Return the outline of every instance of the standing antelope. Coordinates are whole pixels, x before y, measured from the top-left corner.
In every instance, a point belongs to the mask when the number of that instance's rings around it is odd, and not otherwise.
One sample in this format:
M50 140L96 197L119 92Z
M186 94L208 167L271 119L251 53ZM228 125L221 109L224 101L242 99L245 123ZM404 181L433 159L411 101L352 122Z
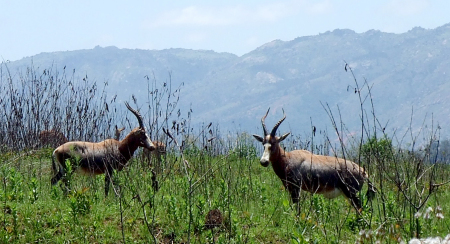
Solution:
M267 167L270 161L275 172L291 195L293 203L299 202L299 193L303 190L313 193L323 194L327 198L334 198L343 194L350 200L351 204L357 211L361 211L361 201L356 194L361 190L365 180L368 180L369 188L367 193L368 199L372 198L375 192L375 188L368 179L368 176L364 169L353 162L340 158L328 156L317 155L305 150L296 150L289 152L284 151L279 143L285 139L291 133L287 133L278 138L276 132L281 123L286 119L285 115L273 128L269 135L265 125L265 119L269 112L270 108L261 120L264 133L264 137L257 135L253 135L258 141L262 142L264 148L264 152L260 160L261 165Z
M67 142L68 142L67 138L64 135L64 134L58 131L54 130L44 130L40 132L38 138L39 136L40 145L43 146L49 146L53 148L54 148Z
M113 174L113 170L121 171L126 165L138 147L142 147L151 151L156 148L146 133L142 117L139 112L131 108L129 104L125 102L126 107L135 115L139 123L139 127L132 130L124 139L120 141L113 139L108 139L98 143L75 141L68 142L55 149L53 153L52 167L55 174L51 180L52 185L56 184L60 179L65 177L66 161L69 159L73 169L79 168L86 173L93 175L105 174L105 196L107 196L111 179ZM55 158L58 162L59 166L55 163ZM64 178L64 180L67 188L67 182Z

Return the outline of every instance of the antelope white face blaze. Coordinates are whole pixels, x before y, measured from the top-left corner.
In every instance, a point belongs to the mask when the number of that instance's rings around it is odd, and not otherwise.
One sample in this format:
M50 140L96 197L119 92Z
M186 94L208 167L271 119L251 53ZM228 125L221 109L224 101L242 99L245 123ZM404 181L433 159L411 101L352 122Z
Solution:
M151 151L155 150L156 147L154 145L150 139L150 138L147 133L145 133L146 137L146 141L145 139L142 146L143 147Z
M266 143L265 145L264 143L264 151L262 156L260 160L261 165L265 167L267 167L269 165L270 161L270 155L271 145L270 143Z

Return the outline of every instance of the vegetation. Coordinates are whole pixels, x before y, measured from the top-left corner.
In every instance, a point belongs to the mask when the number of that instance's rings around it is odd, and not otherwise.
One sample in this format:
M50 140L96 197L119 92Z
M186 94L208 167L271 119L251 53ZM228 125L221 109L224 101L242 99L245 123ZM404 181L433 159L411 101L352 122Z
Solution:
M122 103L106 99L106 95L92 96L81 87L78 93L75 84L85 83L63 78L56 83L62 88L49 88L39 100L44 106L33 106L35 96L25 96L10 77L1 81L0 104L2 115L0 166L0 242L30 243L35 242L68 243L260 243L328 243L349 242L370 243L375 242L394 243L414 237L445 236L450 228L449 212L450 208L450 167L445 160L440 161L438 128L424 127L418 135L411 132L411 138L385 134L376 119L373 103L365 104L366 99L361 99L361 135L351 137L343 122L339 123L328 106L324 105L338 136L336 146L325 133L323 139L319 138L319 131L314 130L309 137L291 136L283 145L288 148L302 148L347 158L363 165L367 170L378 191L374 200L368 203L364 193L360 196L365 204L363 212L359 215L343 197L330 200L303 192L299 206L292 205L288 194L271 168L264 168L259 165L261 148L247 132L222 133L218 125L206 124L196 128L190 124L191 111L184 117L183 112L176 109L178 89L173 93L169 83L159 84L148 79L149 95L148 107L141 107L141 112L148 121L151 137L165 142L168 150L159 163L163 169L155 178L151 168L137 154L126 169L114 175L114 193L104 198L104 176L91 177L74 172L69 178L72 191L66 196L61 188L50 184L52 149L36 145L38 130L58 128L71 139L97 140L113 134L115 125L126 124L127 120L118 109ZM30 71L30 75L20 83L42 93L44 85L56 78L56 74L44 72L42 76ZM356 91L363 97L371 97L369 86L365 83L361 88L355 79ZM55 101L59 97L67 98Z

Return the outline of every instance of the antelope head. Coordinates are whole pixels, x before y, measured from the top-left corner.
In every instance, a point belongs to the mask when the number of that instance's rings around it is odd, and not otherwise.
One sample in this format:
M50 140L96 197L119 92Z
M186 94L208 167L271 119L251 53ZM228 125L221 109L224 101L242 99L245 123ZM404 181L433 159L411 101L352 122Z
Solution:
M279 137L276 136L276 132L281 123L285 120L286 116L283 109L283 113L284 117L280 120L278 122L273 128L271 132L269 134L265 125L265 119L269 113L270 107L262 118L261 121L263 129L264 134L264 138L258 135L253 135L256 139L257 140L263 144L264 148L264 152L260 160L261 165L265 167L269 166L271 154L272 155L276 153L276 152L279 148L279 143L285 139L287 138L287 136L291 133L287 133Z
M130 134L132 134L134 138L137 138L138 146L145 148L151 151L155 150L155 147L147 134L143 123L143 119L139 112L135 110L126 102L125 103L126 107L135 115L138 120L139 124L139 127L135 128Z

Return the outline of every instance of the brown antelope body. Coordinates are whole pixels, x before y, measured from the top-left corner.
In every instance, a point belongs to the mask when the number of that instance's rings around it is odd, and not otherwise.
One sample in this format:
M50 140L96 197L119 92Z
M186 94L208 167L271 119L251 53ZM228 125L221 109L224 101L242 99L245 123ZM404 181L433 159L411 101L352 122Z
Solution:
M65 143L54 150L52 167L55 174L51 180L52 185L56 184L59 180L65 176L66 164L66 160L69 160L72 165L73 170L80 169L84 172L93 175L105 174L105 195L108 196L109 187L113 172L115 170L121 171L126 165L138 147L142 147L151 151L156 148L146 133L141 116L138 112L125 103L127 107L137 118L140 126L132 130L124 139L120 141L113 139L108 139L97 143L78 141L73 141ZM64 181L67 185L65 178Z
M334 198L342 194L346 196L354 207L360 212L361 206L361 202L357 195L362 188L364 181L368 181L369 189L367 193L369 198L373 197L375 190L374 186L368 180L368 175L362 167L351 161L336 157L317 155L305 150L295 150L288 153L278 144L285 139L291 133L287 133L278 138L276 132L279 126L286 117L285 115L274 127L270 133L268 133L264 122L269 110L261 120L264 133L264 137L257 135L253 135L256 139L262 143L264 147L264 152L260 160L262 166L267 167L271 163L276 174L280 179L285 187L290 193L293 203L299 202L299 195L302 190L315 194L322 194L328 198Z
M39 137L40 145L43 146L48 146L54 148L67 142L68 142L67 138L64 135L64 134L58 131L54 130L44 130L39 133Z

